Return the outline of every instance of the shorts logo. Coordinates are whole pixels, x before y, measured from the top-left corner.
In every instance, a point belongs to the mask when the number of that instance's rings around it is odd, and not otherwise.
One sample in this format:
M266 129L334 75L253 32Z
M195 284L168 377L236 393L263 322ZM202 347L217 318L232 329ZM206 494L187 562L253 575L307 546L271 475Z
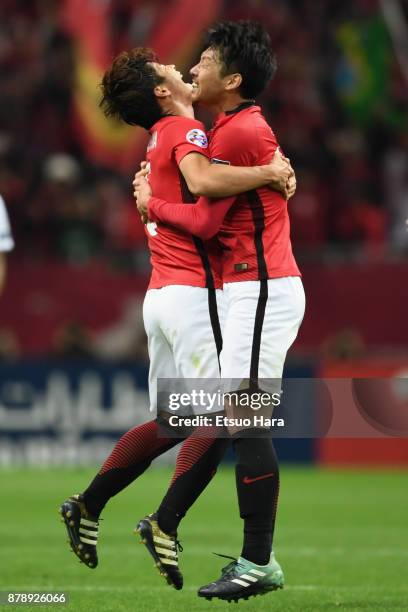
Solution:
M208 146L208 141L205 132L199 129L196 128L191 130L186 134L186 140L192 144L196 145L202 148L207 148Z

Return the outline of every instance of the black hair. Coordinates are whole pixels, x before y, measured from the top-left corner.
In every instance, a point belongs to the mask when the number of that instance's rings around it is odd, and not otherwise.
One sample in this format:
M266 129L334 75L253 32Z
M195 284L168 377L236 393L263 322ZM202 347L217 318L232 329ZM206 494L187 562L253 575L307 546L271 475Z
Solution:
M276 58L271 48L271 42L268 34L261 24L249 21L230 22L226 21L215 24L207 33L205 48L211 48L217 51L223 66L221 75L225 76L236 72L242 75L242 84L240 88L241 95L245 98L254 98L262 92L275 74L277 69Z
M114 60L110 69L105 72L101 83L102 97L100 104L106 117L114 117L121 120L130 125L138 125L148 130L164 115L154 93L154 88L163 82L164 78L158 75L153 67L149 64L158 60L152 49L142 48L135 48L130 51L120 53Z

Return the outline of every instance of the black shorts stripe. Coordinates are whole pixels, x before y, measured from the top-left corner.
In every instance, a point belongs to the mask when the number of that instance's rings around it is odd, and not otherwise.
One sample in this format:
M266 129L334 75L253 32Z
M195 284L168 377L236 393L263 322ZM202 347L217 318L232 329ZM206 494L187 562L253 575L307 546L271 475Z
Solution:
M217 304L215 284L208 255L203 241L199 238L195 236L192 236L193 242L200 257L205 274L206 283L206 287L208 290L208 303L210 320L217 352L218 362L219 366L219 358L222 348L222 336ZM190 203L195 203L195 198L189 190L185 178L179 170L179 176L183 202L187 204Z
M266 279L260 281L260 290L255 318L250 367L250 390L254 391L258 389L259 373L259 365L262 331L266 306L268 298L268 281Z
M222 348L223 341L222 339L222 335L218 312L216 293L216 289L208 289L208 301L210 320L217 352L217 354L219 369L220 371L220 355Z
M265 227L265 221L263 203L257 192L254 190L246 193L251 210L254 226L254 241L257 258L258 272L258 278L260 281L260 289L255 319L252 346L250 370L250 389L254 390L258 388L259 368L260 351L263 325L268 297L268 274L266 262L264 254L263 238L263 234Z

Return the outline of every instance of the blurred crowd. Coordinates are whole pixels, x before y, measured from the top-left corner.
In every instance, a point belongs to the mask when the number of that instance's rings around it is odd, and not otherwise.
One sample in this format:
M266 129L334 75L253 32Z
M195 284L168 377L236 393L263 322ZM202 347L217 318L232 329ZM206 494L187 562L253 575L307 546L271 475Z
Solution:
M298 174L298 191L290 204L295 249L302 260L329 261L352 257L363 258L403 257L408 251L404 220L408 215L408 85L398 63L391 38L377 0L224 0L219 18L260 20L269 29L279 64L277 76L260 101L282 147ZM17 246L14 257L42 258L52 256L80 265L96 258L106 258L113 267L145 270L147 266L144 237L132 196L130 178L86 160L70 126L74 80L72 42L59 26L58 12L61 3L56 0L1 0L0 11L0 191L7 203ZM164 4L163 0L114 0L111 28L116 49L144 44Z

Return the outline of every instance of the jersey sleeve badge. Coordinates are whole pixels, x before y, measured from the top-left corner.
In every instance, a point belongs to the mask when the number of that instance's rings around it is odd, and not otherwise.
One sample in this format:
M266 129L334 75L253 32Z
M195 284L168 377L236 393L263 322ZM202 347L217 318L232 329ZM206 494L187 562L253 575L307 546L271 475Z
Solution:
M207 148L208 146L208 142L207 137L204 131L197 128L194 128L189 131L186 135L186 140L192 144L196 145L202 148Z

